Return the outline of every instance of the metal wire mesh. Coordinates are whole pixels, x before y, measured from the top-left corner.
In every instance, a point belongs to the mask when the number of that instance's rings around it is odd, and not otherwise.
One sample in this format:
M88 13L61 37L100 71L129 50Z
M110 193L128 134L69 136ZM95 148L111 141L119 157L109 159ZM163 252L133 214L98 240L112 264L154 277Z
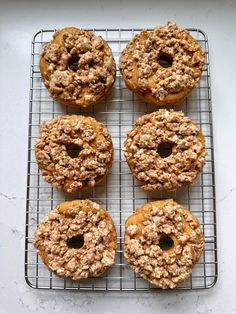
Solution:
M28 159L26 223L25 260L25 274L26 282L33 288L55 289L87 291L125 291L130 290L141 291L158 289L147 282L134 273L128 265L123 255L123 236L125 219L139 207L149 201L164 198L171 198L190 209L200 220L205 236L206 244L204 254L187 281L180 285L177 289L199 289L210 288L215 284L217 277L217 257L215 195L214 165L211 102L209 56L208 41L205 33L197 29L189 29L190 33L199 41L206 53L206 65L199 84L182 104L175 106L175 110L182 110L195 122L200 126L205 136L208 154L204 169L192 186L186 187L174 192L155 192L147 193L141 190L139 184L133 177L124 158L122 150L122 145L127 133L133 126L136 119L140 116L155 110L154 106L147 105L126 88L118 69L116 82L111 92L102 103L95 106L80 110L61 105L51 99L42 82L39 67L39 58L44 44L50 41L55 30L40 30L34 37L32 43L32 60L30 78L29 135L28 142ZM75 282L61 279L50 273L36 253L32 243L35 231L38 224L45 215L59 203L72 198L88 198L97 202L107 210L114 219L118 236L117 250L115 264L101 278L92 278ZM67 195L53 188L43 180L39 172L34 155L34 142L39 133L39 126L42 121L47 121L58 115L66 113L75 113L92 116L107 125L113 140L115 151L115 157L112 171L108 177L101 183L91 190L81 192L74 196ZM141 30L138 29L91 29L96 35L100 35L109 43L117 63L122 49L133 36Z

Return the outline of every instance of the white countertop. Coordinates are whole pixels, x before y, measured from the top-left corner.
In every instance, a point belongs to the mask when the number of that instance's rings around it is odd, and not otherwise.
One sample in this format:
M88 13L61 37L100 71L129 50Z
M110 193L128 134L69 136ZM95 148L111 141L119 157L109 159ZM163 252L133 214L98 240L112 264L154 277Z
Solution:
M39 1L33 4L29 1L4 1L0 2L0 83L1 98L0 129L0 266L1 271L0 290L0 314L20 313L94 313L206 313L236 313L235 293L236 289L236 250L235 246L236 230L236 165L235 161L236 151L236 106L235 102L236 80L236 35L236 4L235 0L215 1L204 0L186 1L118 1L69 1ZM24 258L24 242L27 148L28 122L30 47L33 34L43 28L60 28L64 26L97 27L152 27L165 24L167 20L173 20L183 27L197 27L205 31L209 37L210 50L213 116L215 153L216 187L219 268L219 278L217 283L212 289L200 291L175 292L119 293L80 293L34 290L26 285L23 272Z

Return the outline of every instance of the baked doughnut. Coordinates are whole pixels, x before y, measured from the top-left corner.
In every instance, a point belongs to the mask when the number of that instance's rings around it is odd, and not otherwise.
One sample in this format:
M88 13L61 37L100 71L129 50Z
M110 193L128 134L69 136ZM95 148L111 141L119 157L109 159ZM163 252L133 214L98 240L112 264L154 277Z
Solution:
M114 263L116 246L116 230L112 219L107 212L94 202L87 200L76 200L67 202L60 204L47 215L39 225L35 234L34 245L43 261L50 270L60 277L78 280L83 278L100 276L104 271Z
M153 284L158 286L163 289L170 288L174 288L180 283L184 281L191 273L194 266L198 261L201 256L204 246L204 237L198 219L190 213L187 209L170 199L166 199L148 203L138 210L126 220L125 226L124 245L124 254L127 259L130 266L141 276Z
M65 115L56 117L50 121L42 123L40 127L40 133L38 138L35 143L35 154L38 165L42 172L44 179L55 187L69 193L74 193L84 188L92 187L106 176L111 169L114 152L112 141L107 128L101 123L97 122L94 118L76 115Z
M74 105L80 107L85 107L96 103L103 99L111 88L115 80L116 68L112 52L109 46L100 36L96 36L91 32L71 27L59 30L55 33L51 42L44 47L40 61L40 71L45 85L54 99L66 105Z
M205 54L198 42L191 36L187 30L180 28L173 22L168 22L166 26L155 28L153 32L144 30L130 41L122 52L120 59L120 70L124 80L128 88L136 93L146 102L156 105L174 104L182 101L198 82L204 68L205 60Z
M142 116L136 121L135 126L128 134L124 144L124 153L129 166L134 176L142 182L142 188L147 191L152 190L175 190L185 185L191 184L197 176L205 163L205 157L207 154L205 147L205 139L199 127L192 122L183 112L170 111L161 109L156 112Z

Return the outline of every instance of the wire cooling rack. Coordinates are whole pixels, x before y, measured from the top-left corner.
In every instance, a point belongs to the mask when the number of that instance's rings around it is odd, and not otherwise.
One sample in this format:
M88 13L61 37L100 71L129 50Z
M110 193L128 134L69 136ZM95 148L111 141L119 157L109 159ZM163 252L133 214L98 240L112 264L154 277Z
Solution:
M206 65L199 84L181 105L171 106L177 110L182 110L195 122L200 126L205 136L208 155L202 172L192 186L186 187L174 192L154 192L148 193L141 190L139 182L134 179L124 158L122 146L128 132L134 125L136 119L142 115L158 109L154 106L147 105L126 88L117 67L117 78L112 91L103 102L95 106L80 110L61 105L51 99L42 82L39 67L40 54L44 45L51 40L55 30L40 30L34 37L32 43L32 60L30 78L29 135L28 142L28 159L26 223L25 258L25 275L26 281L32 288L90 291L146 291L158 289L147 282L134 273L128 265L123 255L123 245L124 223L127 217L147 202L163 198L171 198L190 209L200 220L205 236L205 250L201 259L195 267L190 278L176 288L189 290L211 288L217 280L217 257L215 195L214 163L210 79L209 56L208 41L205 33L197 29L189 29L190 33L198 40L206 53ZM45 267L32 244L37 225L48 212L61 202L73 198L88 198L97 202L108 211L114 220L118 234L115 264L100 278L92 278L75 282L58 278ZM74 113L92 116L107 126L112 137L115 150L115 156L112 171L107 178L93 189L81 192L74 196L67 195L53 188L43 180L35 161L34 150L34 143L39 133L39 126L42 121L47 121L58 115ZM96 35L100 35L109 43L117 64L121 52L127 43L141 29L91 29Z

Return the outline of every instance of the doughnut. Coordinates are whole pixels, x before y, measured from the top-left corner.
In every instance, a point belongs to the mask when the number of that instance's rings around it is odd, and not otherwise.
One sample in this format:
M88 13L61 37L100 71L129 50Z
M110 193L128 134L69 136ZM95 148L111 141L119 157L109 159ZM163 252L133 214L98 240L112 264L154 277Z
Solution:
M161 191L166 190L175 190L181 187L192 183L201 170L205 163L205 157L207 154L205 147L205 139L199 127L192 122L183 112L163 109L157 111L143 116L136 121L135 126L127 135L127 138L124 143L124 153L129 166L134 176L142 182L142 188L147 191L157 190Z
M125 223L124 248L124 254L129 264L139 275L153 284L163 289L174 288L180 283L187 279L191 273L194 266L198 261L202 254L204 246L204 237L198 219L190 213L191 212L171 199L166 199L145 204L142 208L138 209L134 214L128 217Z
M104 98L115 82L116 70L115 62L110 47L100 36L96 36L91 32L72 27L68 27L57 31L54 35L52 41L44 47L40 60L40 69L43 81L52 98L66 105L73 105L79 107L85 107L96 104Z
M40 127L40 133L35 143L35 152L36 160L45 180L50 183L55 187L68 193L75 193L84 188L90 188L103 179L109 172L112 166L114 151L112 141L107 128L101 123L97 122L94 118L77 115L65 115L58 116L50 121L42 123Z
M54 272L57 276L74 280L79 280L83 278L94 277L100 276L109 267L114 263L116 246L116 230L112 219L107 212L94 202L87 200L76 200L65 202L60 204L47 215L39 225L35 233L35 237L33 243L44 263L50 271Z
M204 68L205 62L205 54L198 42L191 36L187 30L180 28L173 22L168 22L166 26L156 28L152 31L143 30L140 34L135 35L133 39L129 42L121 54L119 65L122 76L128 88L139 96L148 103L156 105L176 104L182 101L194 87L198 82Z

